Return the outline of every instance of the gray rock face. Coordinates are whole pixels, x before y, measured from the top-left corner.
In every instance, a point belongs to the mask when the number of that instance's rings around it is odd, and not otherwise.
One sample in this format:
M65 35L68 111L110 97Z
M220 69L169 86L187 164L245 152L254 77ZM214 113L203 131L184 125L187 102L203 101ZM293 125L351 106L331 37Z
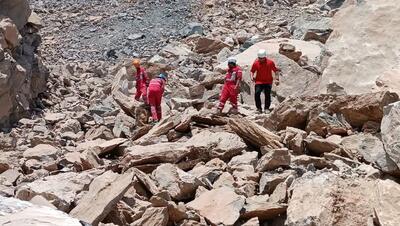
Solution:
M385 107L384 112L384 116L382 120L381 127L382 138L386 151L389 156L397 165L400 169L400 139L399 135L400 133L400 101L392 104Z
M29 6L28 1L24 0L4 0L0 2L0 38L0 127L4 128L22 116L34 106L34 101L40 93L44 92L46 88L47 71L42 64L37 54L37 48L40 43L40 36L37 35L36 30L29 26L25 26L31 13ZM9 22L8 16L20 31L9 29L13 24Z

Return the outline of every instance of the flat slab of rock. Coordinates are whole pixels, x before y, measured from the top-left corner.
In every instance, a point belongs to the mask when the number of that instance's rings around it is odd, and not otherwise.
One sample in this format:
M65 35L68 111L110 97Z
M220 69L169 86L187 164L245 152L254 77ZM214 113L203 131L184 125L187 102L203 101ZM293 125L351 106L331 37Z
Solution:
M23 157L29 159L35 159L40 160L44 158L50 158L55 159L57 155L58 151L59 150L55 147L51 145L45 144L40 144L32 148L28 148L23 154Z
M89 187L89 191L85 194L78 204L69 214L74 217L90 224L96 225L102 221L112 209L116 204L123 196L125 192L130 188L134 173L127 173L122 175L111 172L113 171L108 171L100 176L95 178Z
M244 206L244 210L241 214L241 218L245 218L247 219L251 218L256 217L261 220L273 219L274 218L286 212L287 206L286 204L280 204L268 202L264 202L266 203L257 203L247 204Z
M384 144L385 149L391 160L393 160L396 165L400 168L400 135L399 137L400 131L400 101L385 107L384 112L385 114L382 121L381 128L382 140Z
M205 217L209 221L214 225L220 225L218 224L229 225L233 225L238 220L240 215L240 211L244 205L245 199L244 197L236 194L232 188L225 187L221 187L213 190L204 192L197 198L193 201L188 203L187 207L195 210L199 212L201 216Z
M132 223L131 226L167 226L168 224L169 219L168 210L166 207L149 207L151 208L147 208L142 217L138 220Z
M108 153L118 146L122 144L128 140L124 138L116 138L102 143L98 145L97 144L98 149L96 149L96 154L99 155L107 154Z
M44 118L46 122L53 124L62 120L65 119L66 115L62 113L45 113Z
M35 195L41 195L49 201L60 210L67 212L70 211L71 204L75 201L76 195L84 189L95 177L101 173L101 171L96 170L94 171L87 171L80 173L69 172L56 175L49 176L24 185L19 188L16 193L16 198L23 200L28 200L32 199Z
M76 219L71 217L67 214L61 211L57 210L44 206L35 205L31 203L13 198L7 198L0 196L0 225L8 225L13 226L22 225L31 225L54 226L81 226L81 223Z

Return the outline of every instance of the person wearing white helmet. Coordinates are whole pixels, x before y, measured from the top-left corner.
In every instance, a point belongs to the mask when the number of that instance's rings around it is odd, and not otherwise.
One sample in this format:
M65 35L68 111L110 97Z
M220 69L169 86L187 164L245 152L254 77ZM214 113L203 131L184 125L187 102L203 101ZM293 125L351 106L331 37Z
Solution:
M236 113L238 112L238 94L240 90L239 86L242 79L242 70L237 64L237 62L235 58L231 57L228 60L228 67L223 88L220 97L220 102L218 108L218 112L221 113L224 107L227 100L229 99L233 109L233 112Z
M258 53L258 59L255 60L252 66L250 75L252 80L255 84L255 99L256 105L258 112L262 113L261 93L264 92L265 96L265 103L264 108L265 112L268 112L271 104L271 92L272 86L274 79L272 71L275 75L276 84L279 85L279 81L278 72L280 72L280 69L276 67L275 62L267 58L266 50L260 49Z

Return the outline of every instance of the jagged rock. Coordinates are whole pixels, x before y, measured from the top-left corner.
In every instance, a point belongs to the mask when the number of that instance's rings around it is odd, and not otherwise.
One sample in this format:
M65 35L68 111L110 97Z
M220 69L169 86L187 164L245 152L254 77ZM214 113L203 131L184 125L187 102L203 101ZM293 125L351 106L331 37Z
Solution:
M252 165L241 165L231 169L233 171L232 174L236 181L245 181L243 182L251 181L258 182L259 180L259 174L257 173Z
M370 134L359 133L361 134L357 134L347 137L343 138L341 143L345 149L352 152L362 156L363 160L369 163L373 163L377 165L383 172L396 174L400 173L398 166L394 163L392 159L386 154L383 144L380 139Z
M18 30L15 24L13 24L13 21L7 18L5 19L1 19L0 22L0 34L2 34L2 39L3 37L7 45L1 47L4 49L13 49L19 45L20 38Z
M337 144L328 140L313 134L310 134L305 140L306 144L306 148L311 152L318 155L322 154L326 152L331 152L341 147Z
M42 205L34 205L31 203L13 198L6 198L0 196L0 215L3 217L0 217L0 225L38 225L67 226L81 226L81 223L76 219L69 216L65 213Z
M176 58L188 56L189 54L193 54L188 46L181 43L174 43L166 46L161 50L160 55L167 58Z
M305 129L310 119L316 116L321 112L325 112L329 114L339 113L343 115L345 120L353 127L362 127L364 123L369 121L380 122L383 116L383 107L391 103L398 101L399 98L397 94L388 92L380 92L376 93L372 93L359 95L347 95L343 96L329 95L322 95L310 97L297 97L289 98L277 106L272 112L270 116L264 123L265 127L275 130L282 130L289 126L302 129Z
M337 115L335 114L332 116L324 112L322 112L316 117L311 119L309 123L307 125L306 130L309 134L312 131L323 137L327 136L328 134L332 134L347 135L348 131L352 129L351 127L345 120L341 114Z
M296 128L291 127L287 127L286 130L285 136L283 140L283 142L289 149L294 151L294 153L299 154L303 154L305 151L305 144L304 140L306 139L307 135L308 134L304 131Z
M157 182L160 188L168 191L168 192L174 200L187 200L193 197L197 188L200 184L200 182L197 178L190 174L183 171L175 166L171 164L163 164L158 167L154 172L153 170L153 176Z
M17 181L20 176L22 176L22 174L18 171L15 169L9 169L5 171L0 174L0 178L4 178L8 183L13 184Z
M29 201L29 202L36 205L42 206L46 206L56 210L57 208L53 205L47 200L43 197L39 195L38 195L34 197Z
M133 177L133 173L129 173L121 175L114 173L111 171L107 171L100 176L95 178L90 185L88 192L84 195L75 208L71 210L70 215L87 223L96 225L103 220L121 198L131 185Z
M331 24L331 18L325 17L321 18L311 15L304 14L295 20L293 25L290 29L293 34L294 38L301 39L307 41L313 40L318 41L325 44L332 31Z
M104 126L99 126L101 127L93 127L86 132L85 137L86 140L90 140L101 139L110 140L114 138L113 134L111 130Z
M286 211L287 206L283 204L272 203L270 202L266 202L264 203L255 203L247 204L244 206L244 210L241 214L241 218L249 219L250 218L258 217L258 219L263 220L272 219L279 216L280 215L285 213Z
M184 112L180 124L175 127L175 130L181 132L186 132L190 130L190 125L192 121L192 117L198 114L198 111L195 109L191 107L188 107Z
M292 60L296 62L298 62L299 61L301 56L302 56L302 52L300 51L296 51L296 47L293 45L286 43L280 43L279 46L279 53L286 56L287 57Z
M260 147L265 146L271 148L280 148L283 146L280 142L280 138L271 132L266 129L247 119L242 118L242 119L236 118L238 119L233 119L229 120L229 125L231 129L246 141L259 148Z
M192 35L194 34L203 35L203 33L204 33L202 24L193 22L191 23L190 23L184 28L180 31L183 37L187 37Z
M398 51L393 52L393 49L399 49L399 43L393 41L400 35L400 30L395 21L400 18L398 13L399 7L396 0L385 1L378 4L372 0L366 0L362 5L355 2L348 2L341 8L339 13L336 13L332 21L332 28L334 31L326 43L327 47L332 53L332 57L329 58L328 64L321 78L320 91L326 93L326 86L332 81L343 87L348 94L354 94L367 93L371 92L376 85L377 78L383 74L394 72L398 69ZM389 31L383 40L378 34L385 33ZM378 48L381 54L375 54ZM373 15L366 18L365 15ZM356 25L352 21L358 21ZM365 43L370 43L366 47ZM346 55L346 59L342 58Z
M118 225L128 225L134 221L135 212L133 208L131 208L128 204L121 200L114 206L114 207L103 221L108 223L113 225L111 226ZM98 224L101 225L101 224L102 223Z
M32 148L28 148L23 154L23 157L29 159L43 160L48 159L56 159L57 155L59 152L59 150L55 147L51 145L44 144L40 144Z
M286 149L275 149L268 152L259 159L256 169L259 172L271 170L273 170L279 167L284 166L289 166L291 157L290 158L289 151Z
M222 224L227 225L233 225L238 219L240 215L240 211L244 205L245 199L241 196L237 195L231 188L225 187L221 187L213 190L204 192L197 198L193 201L188 203L187 207L195 210L199 212L199 214L203 216L214 225ZM225 210L222 212L219 210Z
M176 126L180 124L182 117L181 115L173 115L167 118L164 118L156 125L144 136L135 141L136 144L146 144L156 137L166 134L172 129L176 127Z
M135 119L123 113L119 113L116 117L114 125L113 130L112 130L115 137L123 138L124 137L131 137L133 133L134 128L136 127L136 123Z
M60 131L61 133L70 132L77 133L81 131L81 125L79 121L75 119L68 119L66 122L61 125L60 126Z
M6 159L0 158L0 173L2 173L10 168L10 167Z
M291 162L293 165L302 166L306 167L311 164L318 169L322 169L328 167L329 165L325 158L319 157L310 156L306 155L301 155L297 156L293 156L291 159Z
M233 177L230 173L226 172L223 172L214 183L213 186L213 188L217 188L226 186L227 187L234 188L234 185L235 181Z
M377 220L382 224L390 225L398 220L398 216L390 214L398 208L398 201L400 197L395 191L400 189L398 184L390 180L383 180L369 181L361 179L344 179L332 173L326 172L325 173L307 174L295 181L291 188L292 195L288 204L286 225L291 226L308 225L312 224L321 225L364 225L373 224L372 222ZM386 205L386 203L397 203L393 205Z
M213 183L223 172L226 168L226 164L222 161L219 159L213 159L205 164L201 163L197 164L189 173L194 176L200 180L204 183Z
M251 165L255 168L258 160L258 153L253 151L254 152L246 152L241 155L236 156L232 158L228 165L231 168L236 167L242 165Z
M274 191L269 198L268 201L272 203L286 203L287 201L287 191L290 184L288 185L286 181L281 183L275 188L275 190Z
M96 148L92 149L91 149L83 151L82 153L78 152L72 152L65 154L64 159L60 160L60 164L66 165L69 164L73 164L74 168L79 172L79 171L83 171L91 169L96 168L104 164L104 162L100 159L96 153Z
M44 118L47 123L53 124L58 122L62 120L66 117L66 115L62 113L45 113Z
M277 174L266 172L261 175L259 186L259 193L262 194L272 194L278 184L285 181L288 177L296 175L295 174L295 172L290 170L288 170L281 173Z
M156 207L149 207L151 208L147 208L143 215L140 219L136 221L131 224L133 226L167 226L169 218L168 211L166 207L160 207L154 208Z
M400 118L399 120L400 112L400 102L397 102L387 106L384 110L384 116L381 124L381 128L382 140L386 151L391 160L393 160L396 165L400 168L400 139L398 135L400 131Z
M97 155L102 155L107 154L114 149L120 145L127 141L127 139L123 138L114 138L116 139L109 140L102 143L98 145L95 146L99 148L96 148L95 150Z
M195 135L187 141L185 145L191 149L197 150L202 153L204 153L209 156L210 160L212 158L229 159L239 154L243 150L247 147L241 138L235 134L224 132L218 132L214 133L209 131L204 131Z
M226 47L228 47L230 46L221 41L216 39L213 39L205 37L197 37L193 39L194 49L195 52L203 54L212 53L217 53L222 49Z
M82 191L91 181L91 180L101 172L96 170L91 172L75 173L72 172L49 176L24 185L19 188L16 192L16 198L23 200L29 200L35 196L40 195L47 199L55 206L60 210L68 212L78 193Z

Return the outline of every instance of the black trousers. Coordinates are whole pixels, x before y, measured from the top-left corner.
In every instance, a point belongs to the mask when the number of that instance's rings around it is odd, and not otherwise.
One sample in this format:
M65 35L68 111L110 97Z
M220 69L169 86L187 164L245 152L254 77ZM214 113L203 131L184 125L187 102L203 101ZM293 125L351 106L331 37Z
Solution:
M264 92L265 96L265 104L264 109L267 110L270 108L271 102L271 93L272 85L270 84L256 84L255 87L255 98L256 106L258 110L262 110L261 97L261 93Z

